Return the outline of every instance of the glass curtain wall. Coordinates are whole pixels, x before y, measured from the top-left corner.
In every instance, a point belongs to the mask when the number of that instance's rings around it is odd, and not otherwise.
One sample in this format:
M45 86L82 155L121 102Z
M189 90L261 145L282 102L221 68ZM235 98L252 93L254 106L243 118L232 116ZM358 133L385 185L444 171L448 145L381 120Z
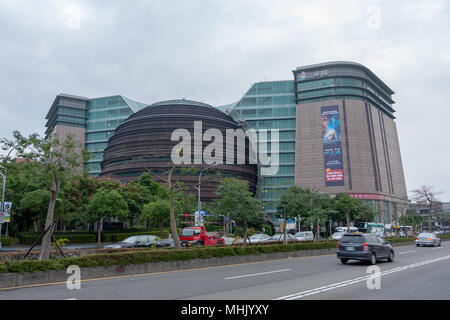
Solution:
M279 129L279 159L280 165L277 174L269 176L260 176L259 189L259 196L264 205L265 210L268 214L275 212L281 195L288 188L294 185L295 141L296 119L296 107L295 86L293 81L275 81L271 82L260 82L254 84L237 104L234 110L238 115L245 119L250 127L257 130L264 129ZM269 131L267 136L268 144L269 153L271 149L271 137Z

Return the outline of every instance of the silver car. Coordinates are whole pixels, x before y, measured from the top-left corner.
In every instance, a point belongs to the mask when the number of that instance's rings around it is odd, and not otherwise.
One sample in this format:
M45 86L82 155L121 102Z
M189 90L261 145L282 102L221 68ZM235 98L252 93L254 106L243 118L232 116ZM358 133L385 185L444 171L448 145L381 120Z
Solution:
M294 239L298 241L313 241L314 239L313 233L310 231L300 231L302 232L298 232L294 235Z
M259 243L269 241L271 241L271 237L269 235L265 234L255 234L249 237L249 242L252 243Z
M433 233L421 233L416 237L415 244L416 242L416 246L433 246L433 247L442 245L441 244L441 240Z

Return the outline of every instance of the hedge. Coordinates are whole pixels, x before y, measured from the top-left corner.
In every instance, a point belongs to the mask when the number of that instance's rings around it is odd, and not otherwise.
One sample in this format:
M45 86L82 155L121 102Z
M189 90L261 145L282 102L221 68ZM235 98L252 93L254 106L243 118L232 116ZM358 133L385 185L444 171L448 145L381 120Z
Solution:
M1 237L1 244L5 246L9 246L9 245L17 243L19 240L15 238L11 237Z
M238 246L220 247L211 247L193 248L177 250L173 249L163 250L148 249L125 252L88 255L84 256L50 260L31 260L7 261L0 265L0 273L15 272L21 272L19 273L53 270L63 270L72 265L76 265L80 267L96 267L121 266L133 264L141 264L154 262L184 260L243 255L268 253L287 252L299 250L326 249L336 247L336 242L328 242L310 243L300 243L283 245L281 244L266 246L250 246L242 247Z

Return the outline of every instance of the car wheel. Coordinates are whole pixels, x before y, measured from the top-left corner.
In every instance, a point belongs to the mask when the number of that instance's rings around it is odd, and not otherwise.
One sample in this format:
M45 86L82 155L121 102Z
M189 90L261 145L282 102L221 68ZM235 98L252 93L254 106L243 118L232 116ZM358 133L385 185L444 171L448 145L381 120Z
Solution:
M439 241L439 246L438 244L439 248L441 245L441 241Z
M388 260L389 262L393 262L394 260L394 254L392 250L389 255Z
M221 240L217 242L217 245L223 245L224 244L223 241L221 241Z
M346 264L348 261L348 259L340 259L340 260L342 264Z
M418 247L421 245L417 244L415 245Z
M377 262L376 256L373 252L370 258L369 262L371 265L375 265Z

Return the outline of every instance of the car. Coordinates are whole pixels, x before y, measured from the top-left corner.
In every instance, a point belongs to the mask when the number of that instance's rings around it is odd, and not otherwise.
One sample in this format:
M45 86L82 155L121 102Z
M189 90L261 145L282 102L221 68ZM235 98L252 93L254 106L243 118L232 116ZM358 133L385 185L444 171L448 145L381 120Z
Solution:
M298 241L313 241L314 237L312 231L302 231L300 232L296 232L298 233L294 234L294 239Z
M161 239L156 243L156 247L174 247L174 243L173 239Z
M278 233L277 233L272 236L270 241L284 241L284 234ZM287 236L288 241L293 240L295 240L294 236L288 233Z
M265 234L254 234L248 238L248 241L251 243L259 243L264 242L271 241L271 237L269 235Z
M437 237L434 233L420 233L416 238L415 240L416 246L433 246L433 247L442 245L441 244L441 239Z
M347 232L347 227L336 227L335 232ZM357 232L360 230L356 227L348 227L348 232Z
M336 232L331 235L331 238L335 240L337 240L341 239L341 237L345 234L347 233L343 231L338 231L340 232Z
M380 259L385 259L390 262L393 262L394 258L394 251L390 243L379 237L374 234L352 233L347 233L342 236L337 245L337 258L340 259L341 263L345 264L350 260L366 261L373 265L377 263Z
M156 246L160 238L152 235L140 235L136 236L131 236L118 243L105 246L104 248L114 248L112 249L120 248L124 248L145 247L149 247Z

